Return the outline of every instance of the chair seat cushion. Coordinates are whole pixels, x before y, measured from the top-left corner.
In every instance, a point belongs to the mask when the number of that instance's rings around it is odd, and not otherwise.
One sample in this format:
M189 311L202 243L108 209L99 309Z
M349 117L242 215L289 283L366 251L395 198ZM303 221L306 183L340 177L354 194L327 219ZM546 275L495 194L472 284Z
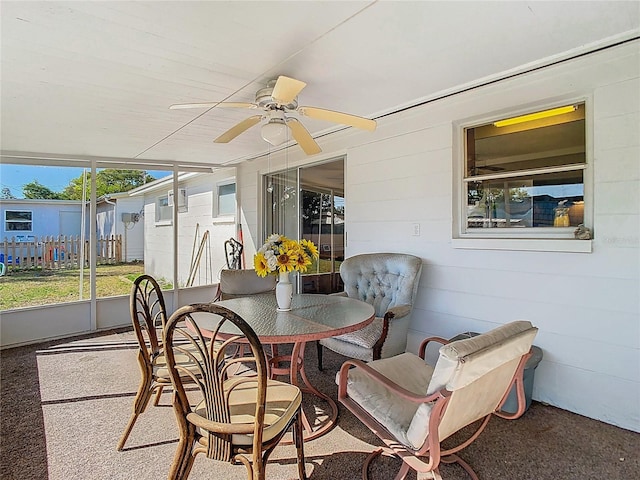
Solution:
M407 432L419 405L401 398L394 392L384 385L363 373L361 369L356 367L349 370L349 377L347 381L347 391L349 396L399 440L407 446L416 447L407 437ZM424 396L433 372L433 368L427 364L417 355L408 352L392 357L373 361L366 364L400 386L418 395Z
M176 351L174 354L176 362L176 366L186 368L197 376L200 376L200 370L198 364L194 363L192 359L187 354ZM167 366L166 358L163 352L153 360L153 375L157 378L170 379L170 375ZM179 347L187 350L199 359L200 355L192 345L182 345ZM187 377L189 375L183 371L179 374L183 377Z
M347 342L366 348L372 348L382 335L383 327L383 318L375 318L370 324L359 330L334 337L335 339Z
M284 430L301 405L302 395L299 388L291 384L268 379L266 391L266 403L264 420L263 441L268 441L275 437ZM231 378L224 383L224 389L228 394L229 409L232 423L255 424L255 417L257 390L257 382L248 382L240 383L247 377L238 376ZM252 445L253 434L234 434L231 441L235 445ZM207 419L206 408L204 400L195 407L195 413ZM202 435L207 433L201 430Z

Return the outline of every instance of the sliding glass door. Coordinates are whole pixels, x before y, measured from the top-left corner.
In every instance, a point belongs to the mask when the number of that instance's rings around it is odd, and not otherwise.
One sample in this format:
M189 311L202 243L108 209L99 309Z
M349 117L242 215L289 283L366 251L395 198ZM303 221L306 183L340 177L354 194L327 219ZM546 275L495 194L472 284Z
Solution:
M264 179L264 215L265 237L272 233L280 233L295 239L307 239L313 241L319 249L320 258L312 264L306 272L298 277L298 291L305 293L331 293L343 290L339 275L339 268L344 256L344 216L345 212L344 191L344 161L342 159L267 175Z

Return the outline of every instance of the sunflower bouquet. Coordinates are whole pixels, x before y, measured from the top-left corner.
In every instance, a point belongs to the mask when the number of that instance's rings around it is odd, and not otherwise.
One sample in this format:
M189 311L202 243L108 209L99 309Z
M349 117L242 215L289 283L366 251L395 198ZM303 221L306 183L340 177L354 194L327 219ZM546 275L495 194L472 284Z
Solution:
M312 259L318 259L319 255L316 245L311 241L304 239L299 241L292 240L280 234L272 234L267 239L264 245L259 249L254 258L254 267L258 276L265 277L270 274L288 273L294 271L305 272L312 263Z

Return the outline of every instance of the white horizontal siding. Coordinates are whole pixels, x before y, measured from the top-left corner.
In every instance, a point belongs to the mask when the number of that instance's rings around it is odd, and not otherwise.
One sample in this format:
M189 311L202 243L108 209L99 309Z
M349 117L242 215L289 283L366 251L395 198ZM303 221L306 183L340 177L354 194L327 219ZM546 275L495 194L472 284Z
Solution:
M640 432L640 265L640 109L639 94L640 50L635 42L457 95L380 119L375 133L347 130L320 141L324 155L346 151L346 207L347 257L361 252L394 251L416 254L423 258L424 267L407 348L414 351L422 338L432 335L451 337L463 331L483 332L515 319L528 319L541 329L535 342L545 353L535 375L534 399ZM593 230L592 253L462 249L452 248L455 168L460 156L457 125L584 98L589 106L587 193L593 192L586 218ZM256 168L265 169L265 162L241 170L242 180L254 185ZM412 236L414 223L420 224L420 236ZM284 161L282 155L271 156L272 164ZM243 203L243 207L254 212L255 206Z

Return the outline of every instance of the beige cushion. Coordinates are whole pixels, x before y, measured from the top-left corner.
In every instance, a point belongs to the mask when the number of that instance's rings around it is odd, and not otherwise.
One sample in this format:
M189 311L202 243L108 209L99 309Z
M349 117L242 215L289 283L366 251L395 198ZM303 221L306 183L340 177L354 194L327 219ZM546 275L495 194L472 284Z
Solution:
M220 285L221 299L223 300L250 295L267 292L275 290L276 282L276 277L273 275L268 275L265 277L259 277L256 273L254 269L238 270L229 270L225 269L220 272Z
M453 392L439 431L441 440L466 425L492 412L507 391L520 358L529 351L537 330L528 321L517 321L502 326L482 335L451 343L440 348L440 355L434 370L416 355L409 353L371 362L367 365L378 371L391 381L418 395L429 395L444 388ZM415 404L403 399L383 385L362 374L358 368L351 368L346 389L350 397L405 445L418 450L426 442L432 403Z
M302 396L300 389L294 385L274 380L268 380L266 394L266 404L264 422L263 441L270 440L279 434L286 426L294 415L301 404ZM239 383L241 379L246 381L246 377L235 376L224 382L224 390L229 393L229 409L231 417L231 423L240 423L251 424L255 423L256 398L257 398L256 382ZM252 445L252 435L234 434L231 441L235 445ZM195 407L195 413L207 419L204 400ZM201 430L202 435L207 433Z
M440 348L440 354L427 394L431 394L443 388L453 391L467 385L488 371L514 358L519 357L527 353L537 332L528 321L514 321L496 328L481 335L453 342ZM522 336L526 337L521 341L517 340Z
M193 360L186 354L175 351L174 355L177 367L182 367L187 369L198 377L200 374L200 369L198 364L193 362ZM162 353L156 357L153 362L153 373L156 377L169 379L170 377L165 355ZM197 359L200 355L192 345L181 345L180 348L189 350ZM189 377L184 371L178 370L181 377Z
M444 417L440 424L439 432L441 440L466 425L494 411L510 384L521 357L529 351L537 331L528 321L515 321L478 336L453 342L440 348L440 354L427 390L428 395L445 388L453 393ZM418 448L427 440L431 405L425 404L418 408L406 434L408 445Z
M404 444L408 444L406 433L419 405L400 398L397 394L378 382L373 380L356 367L349 370L347 385L347 391L350 397L370 414ZM368 366L372 368L402 387L418 395L424 395L434 369L425 363L419 356L411 353L404 353L393 357L369 362Z
M383 327L383 318L375 318L370 324L359 330L334 337L336 339L357 345L366 348L372 348L382 335Z

